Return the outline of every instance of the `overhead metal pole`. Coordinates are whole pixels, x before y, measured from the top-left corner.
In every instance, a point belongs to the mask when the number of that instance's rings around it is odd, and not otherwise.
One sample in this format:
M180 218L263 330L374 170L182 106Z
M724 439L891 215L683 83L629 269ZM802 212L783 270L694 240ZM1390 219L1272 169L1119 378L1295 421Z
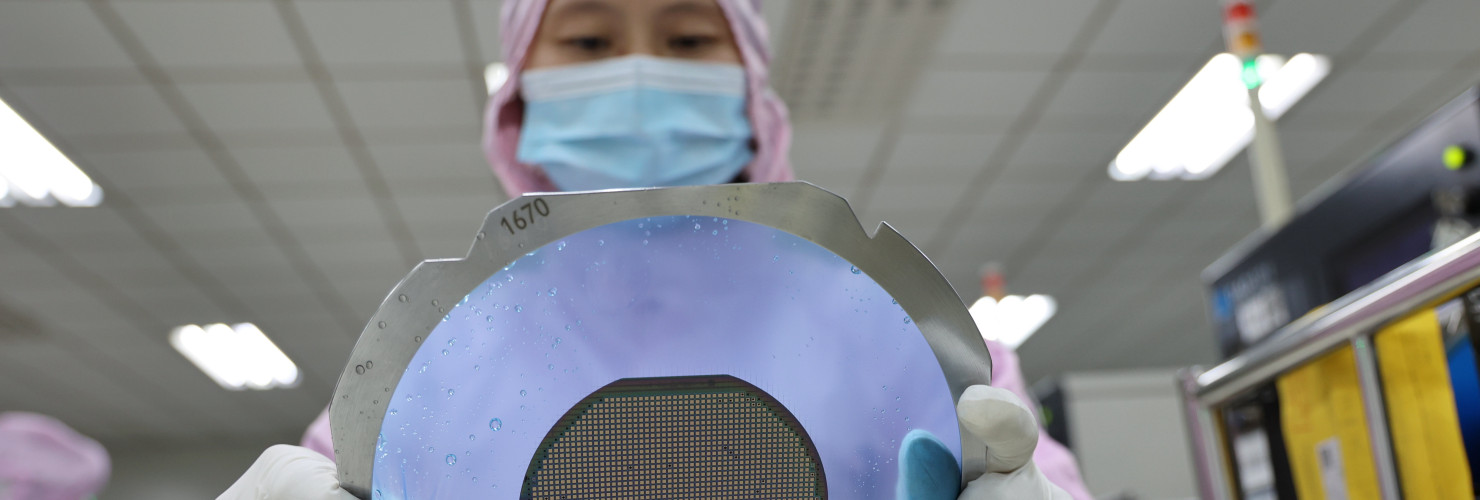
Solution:
M1263 53L1262 41L1259 35L1255 10L1250 0L1224 0L1222 5L1224 17L1223 30L1228 51L1243 61L1242 80L1248 90L1249 106L1254 118L1254 136L1249 155L1255 193L1263 228L1270 229L1281 227L1291 218L1293 210L1278 134L1273 123L1265 113L1258 94L1263 82L1257 63L1258 56Z
M1263 227L1272 230L1282 226L1293 216L1293 207L1281 145L1275 124L1267 116L1259 99L1258 93L1259 87L1248 89L1250 107L1254 117L1254 137L1249 153L1254 189Z

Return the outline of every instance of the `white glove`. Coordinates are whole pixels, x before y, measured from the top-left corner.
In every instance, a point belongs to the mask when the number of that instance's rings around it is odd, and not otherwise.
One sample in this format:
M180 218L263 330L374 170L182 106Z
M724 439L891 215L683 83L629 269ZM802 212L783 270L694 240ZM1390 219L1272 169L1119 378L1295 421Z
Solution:
M982 385L972 385L964 392L957 405L958 417L963 427L987 445L987 472L969 483L959 496L960 500L1024 499L1029 500L1072 500L1069 493L1048 481L1031 460L1039 438L1038 424L1032 412L1009 390Z
M223 500L359 500L339 487L335 463L320 453L302 447L286 445L275 445L265 450L247 471L229 488L216 499Z

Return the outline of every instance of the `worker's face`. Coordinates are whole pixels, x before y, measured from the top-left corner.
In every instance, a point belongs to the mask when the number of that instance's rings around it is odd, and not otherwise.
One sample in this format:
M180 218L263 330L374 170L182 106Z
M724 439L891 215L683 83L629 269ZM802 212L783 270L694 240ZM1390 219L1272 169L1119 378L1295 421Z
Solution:
M530 49L526 70L590 62L608 58L639 54L685 60L740 64L740 54L722 10L714 0L550 0Z

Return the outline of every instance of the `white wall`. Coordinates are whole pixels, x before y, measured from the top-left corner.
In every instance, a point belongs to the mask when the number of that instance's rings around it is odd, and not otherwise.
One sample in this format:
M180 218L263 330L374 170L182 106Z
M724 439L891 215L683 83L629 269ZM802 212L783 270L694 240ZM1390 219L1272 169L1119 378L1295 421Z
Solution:
M1086 372L1066 374L1061 380L1066 399L1070 439L1091 492L1099 498L1129 492L1131 497L1152 500L1194 498L1196 486L1185 426L1176 389L1175 370L1140 370L1136 371Z
M191 500L214 499L236 480L271 442L265 441L261 443L211 443L158 445L105 443L112 459L113 469L108 485L99 496L99 500L132 500L137 499L160 500Z

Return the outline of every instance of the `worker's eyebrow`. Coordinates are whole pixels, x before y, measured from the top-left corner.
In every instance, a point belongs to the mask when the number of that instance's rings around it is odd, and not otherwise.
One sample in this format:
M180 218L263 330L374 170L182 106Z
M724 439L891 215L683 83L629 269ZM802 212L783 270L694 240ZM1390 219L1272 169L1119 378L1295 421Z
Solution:
M562 2L546 14L551 17L561 17L583 13L620 13L616 7L604 1L596 0L576 0L568 2Z
M673 2L661 8L658 14L665 15L683 13L716 14L723 16L723 12L719 10L719 6L714 2L710 1L692 0L685 0L683 1Z

